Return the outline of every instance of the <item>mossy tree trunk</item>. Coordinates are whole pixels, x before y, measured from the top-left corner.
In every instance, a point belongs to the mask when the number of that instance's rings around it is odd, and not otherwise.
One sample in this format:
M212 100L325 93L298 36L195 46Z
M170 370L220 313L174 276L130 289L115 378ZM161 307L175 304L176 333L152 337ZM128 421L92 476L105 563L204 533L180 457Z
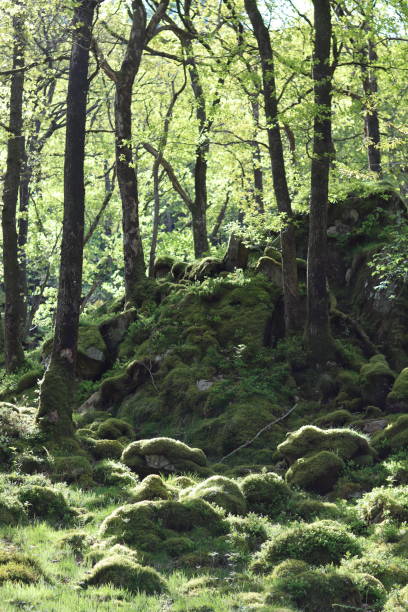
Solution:
M314 57L313 70L315 110L314 123L313 155L311 165L311 189L307 270L307 318L305 340L315 362L326 362L333 354L333 342L330 331L329 312L329 295L327 287L327 229L329 174L332 151L331 128L332 70L330 63L331 37L331 15L330 0L314 0Z
M362 71L363 75L363 86L365 97L365 115L364 119L365 135L367 142L368 168L372 171L381 176L382 169L381 164L381 148L380 125L376 99L378 92L378 81L373 66L378 60L374 42L370 39L362 51L363 61Z
M273 51L268 29L265 24L255 0L245 0L245 8L251 22L256 40L261 61L265 115L268 125L268 141L272 172L274 191L279 211L284 214L286 221L281 233L283 285L286 333L292 333L300 329L298 280L295 233L292 221L293 217L291 203L287 181L285 163L278 116L278 102L276 88Z
M82 0L75 5L73 27L73 38L69 71L67 100L64 175L64 212L58 298L54 339L50 363L41 386L39 409L37 419L42 430L54 438L66 437L73 434L72 408L77 352L78 328L81 301L85 199L84 176L85 136L87 97L89 87L88 72L93 15L98 0Z
M21 13L17 12L13 19L13 31L14 37L12 66L14 71L11 76L10 89L10 106L9 135L7 147L6 173L4 179L2 219L3 243L3 257L5 300L4 331L5 339L5 365L8 372L16 371L24 362L23 339L26 314L25 291L25 277L20 258L16 218L17 206L22 169L24 148L23 141L23 100L25 72L23 68L24 64L25 46L24 21Z

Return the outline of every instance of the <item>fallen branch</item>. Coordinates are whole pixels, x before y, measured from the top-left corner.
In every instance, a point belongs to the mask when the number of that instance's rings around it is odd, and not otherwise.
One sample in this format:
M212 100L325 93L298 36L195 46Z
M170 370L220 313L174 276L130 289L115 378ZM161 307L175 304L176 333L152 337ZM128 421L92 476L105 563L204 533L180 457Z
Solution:
M258 431L254 437L248 441L244 443L220 459L219 463L221 463L226 459L244 448L248 447L250 445L263 433L269 429L274 425L283 420L291 414L298 406L298 402L296 402L285 414L279 417L272 422L268 424Z
M369 356L375 355L379 353L378 349L371 340L368 335L359 323L349 315L335 308L331 309L331 315L338 318L352 326L357 334L360 338L364 345L366 350L369 354Z

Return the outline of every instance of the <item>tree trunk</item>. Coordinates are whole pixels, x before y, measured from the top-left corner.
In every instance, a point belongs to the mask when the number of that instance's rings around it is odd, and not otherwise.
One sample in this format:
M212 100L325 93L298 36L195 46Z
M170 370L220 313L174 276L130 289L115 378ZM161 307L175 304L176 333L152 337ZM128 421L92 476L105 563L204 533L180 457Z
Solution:
M54 339L50 363L43 380L41 387L39 411L37 416L41 429L49 435L59 438L71 435L75 429L72 420L72 403L77 353L78 326L81 301L85 197L84 177L85 135L87 96L89 87L88 72L92 23L96 0L82 0L75 5L72 49L69 71L67 102L65 156L64 171L64 213L58 297Z
M256 139L257 137L257 126L259 122L259 101L253 98L250 100L252 113L254 124L254 139L252 147L253 178L254 182L254 197L257 207L258 212L262 214L264 213L264 204L263 197L264 191L263 186L263 182L262 159L260 146Z
M268 125L268 141L272 172L274 191L279 211L285 215L286 223L281 232L283 287L285 319L285 328L287 333L294 333L300 328L298 282L295 233L292 221L292 210L286 174L282 142L278 120L278 105L276 89L273 52L268 30L263 21L262 17L255 0L245 0L245 7L253 28L261 60L265 114Z
M326 268L327 262L327 222L329 178L331 154L331 121L332 73L330 62L331 34L331 23L330 0L314 0L314 26L315 30L313 71L315 112L314 123L313 155L311 165L311 193L309 223L309 235L307 269L307 309L306 342L314 360L318 362L326 362L333 355L333 343L330 331L329 316L329 303Z
M153 183L154 199L153 222L151 245L149 259L149 277L152 278L154 277L154 263L156 256L157 245L160 214L159 176L159 170L160 162L157 160L155 160L153 166Z
M363 86L365 97L365 115L364 119L365 135L367 142L368 166L370 170L380 175L382 171L381 162L380 133L380 128L376 97L378 92L378 81L374 70L372 66L378 59L374 43L370 40L367 45L363 50Z
M5 365L8 372L15 372L24 363L24 354L22 344L24 332L26 305L25 307L24 276L19 258L17 226L16 225L16 215L24 145L22 132L23 124L22 112L25 71L18 69L24 66L25 41L23 20L21 15L16 15L13 19L14 42L13 49L13 69L17 71L12 74L10 89L10 122L9 126L10 134L8 140L6 170L4 181L2 218L3 242L3 256L5 299L4 331L5 339Z

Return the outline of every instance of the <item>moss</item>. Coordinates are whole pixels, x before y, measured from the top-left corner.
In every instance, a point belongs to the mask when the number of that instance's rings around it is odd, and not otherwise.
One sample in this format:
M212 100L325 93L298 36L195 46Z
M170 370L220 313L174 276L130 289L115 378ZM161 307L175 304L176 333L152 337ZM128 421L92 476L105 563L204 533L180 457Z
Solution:
M370 462L375 454L365 437L350 429L335 429L323 430L313 426L303 426L298 430L288 435L286 440L278 446L278 451L291 463L302 457L306 457L316 452L325 450L335 452L344 460L351 459L362 462Z
M125 445L118 440L114 439L107 439L105 440L96 440L92 445L91 451L93 456L97 459L119 459L121 456Z
M269 246L264 249L264 256L267 257L271 258L277 261L281 261L282 257L281 252L280 250L274 247Z
M15 526L19 524L25 523L27 520L27 516L23 504L17 499L9 495L1 494L0 497L0 525L6 525Z
M408 608L408 585L401 589L391 593L384 607L383 612L405 612Z
M274 567L271 576L273 580L290 578L291 577L309 570L310 568L309 564L303 561L296 559L288 559L283 561Z
M344 409L340 409L324 415L316 419L315 422L316 426L323 428L326 427L339 427L350 423L353 417L349 411Z
M163 550L172 557L178 557L181 555L194 551L196 546L194 542L190 538L183 536L179 536L177 537L171 537L166 539L163 543Z
M60 539L59 544L61 548L67 548L71 550L76 554L83 553L86 548L88 548L90 541L89 535L85 531L79 530L75 530L67 533Z
M111 460L103 460L95 464L92 476L96 483L108 486L129 486L137 484L138 480L137 476L135 476L128 467L117 461Z
M360 609L362 604L361 594L351 578L336 570L329 567L329 569L308 569L296 574L279 578L274 581L273 589L266 599L266 604L277 604L286 600L300 609L304 612L331 612L335 609Z
M228 517L228 523L230 527L230 532L228 536L229 541L235 550L239 550L245 553L252 553L258 550L263 543L268 539L267 529L266 527L267 523L266 519L253 513L251 513L244 517L232 516Z
M181 442L170 438L161 437L159 438L145 439L134 442L127 446L123 452L122 459L123 463L141 475L157 472L165 471L170 472L195 472L200 473L201 469L206 466L206 457L202 450L197 448L192 448Z
M285 478L288 484L316 493L325 494L332 490L340 474L345 466L344 461L334 453L327 451L322 451L308 457L298 459L289 469L286 473Z
M52 440L73 434L74 430L72 419L73 380L68 376L64 365L54 361L48 368L41 383L40 403L37 418L40 429Z
M42 377L44 372L42 368L33 368L21 376L17 382L15 389L15 393L19 394L35 386Z
M367 403L382 407L385 403L386 398L395 379L395 375L390 368L384 356L380 354L372 357L367 364L363 365L360 371L360 376L361 390L363 398Z
M390 392L387 397L387 408L394 412L402 412L408 410L408 368L404 368L397 377L394 383Z
M38 582L43 575L41 568L35 560L27 555L12 551L4 550L0 550L0 584L9 581L30 584Z
M178 281L182 279L186 271L187 265L185 262L175 262L172 267L171 270L171 274L174 280Z
M336 504L328 502L324 502L320 500L300 497L296 501L293 505L293 513L305 521L315 520L316 518L325 519L337 519L340 513Z
M377 523L386 519L393 519L401 522L408 521L408 489L405 485L400 487L378 487L367 493L358 502L358 508L363 520L370 524Z
M84 586L110 584L117 588L122 588L134 593L142 592L151 595L161 594L167 590L166 584L164 580L157 571L152 568L142 566L126 558L119 555L114 555L101 560L93 568L89 576L87 576L83 583Z
M84 456L79 455L75 456L60 456L54 457L52 465L52 475L55 480L60 480L69 483L76 483L85 487L89 486L92 482L92 466L88 459Z
M324 520L305 525L290 527L284 530L272 540L265 543L253 564L253 569L262 572L269 572L275 564L289 558L305 561L312 565L322 565L330 563L337 564L347 555L357 555L361 554L361 548L356 538L347 532L346 528L336 521Z
M388 590L397 586L402 586L408 583L408 560L396 557L383 556L376 550L372 556L364 556L360 558L356 558L345 561L342 565L346 570L352 573L367 573L380 581L384 587Z
M354 573L351 577L360 594L362 602L372 610L375 611L382 611L387 598L387 592L380 580L369 574L364 572L362 573Z
M212 476L188 490L181 499L203 499L210 503L215 504L223 508L228 512L232 514L244 514L246 511L246 500L238 485L232 480L223 476Z
M288 486L280 476L274 473L270 472L269 473L251 474L245 477L242 481L240 486L247 502L248 510L256 513L266 515L272 518L279 516L285 509L290 499L292 494Z
M170 272L174 263L174 258L163 256L165 257L160 257L155 259L153 269L153 273L155 278L162 278L167 276Z
M383 456L391 452L396 452L404 449L408 447L408 415L400 415L394 422L389 424L385 429L377 433L373 438L373 444L376 449L378 449L379 453Z
M55 524L62 523L72 518L72 512L68 505L66 500L62 493L55 491L50 487L34 485L24 485L18 492L18 498L23 503L30 518L41 519Z
M204 278L214 276L223 270L223 265L222 261L214 257L205 257L205 258L198 260L190 266L188 270L186 268L186 274L190 280L198 281L202 281Z
M141 483L132 491L132 499L136 502L148 500L166 500L171 498L172 496L170 489L165 484L159 475L149 475L143 479Z
M168 538L189 532L196 528L200 527L213 535L219 535L226 532L226 526L220 514L209 504L202 500L188 500L183 502L169 501L145 501L120 507L105 519L101 526L101 536L111 536L116 541L130 545L147 552L153 552L162 546L162 542Z
M97 436L101 439L117 440L119 438L125 437L130 439L135 437L135 433L133 427L128 423L122 419L112 418L108 418L99 425L96 431Z
M50 471L50 463L48 457L43 457L35 455L31 452L23 452L17 456L14 465L21 473L28 474L42 473Z
M194 479L187 476L179 476L173 479L172 483L174 487L181 489L194 486L197 483Z

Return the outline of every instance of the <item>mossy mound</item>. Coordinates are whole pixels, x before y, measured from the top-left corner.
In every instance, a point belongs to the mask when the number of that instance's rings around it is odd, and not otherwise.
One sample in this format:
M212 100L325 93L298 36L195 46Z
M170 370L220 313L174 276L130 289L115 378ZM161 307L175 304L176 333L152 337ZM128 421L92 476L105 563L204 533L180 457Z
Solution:
M170 537L177 537L191 532L196 528L202 528L210 535L221 535L227 531L227 526L222 517L212 506L203 500L187 500L183 502L171 501L145 501L120 507L105 519L101 526L101 535L105 537L112 537L114 541L132 546L148 553L161 548L164 541Z
M245 477L241 482L241 489L247 502L247 506L249 511L275 518L284 511L292 495L290 489L281 477L273 472L268 473L252 474Z
M99 424L96 431L96 435L101 439L117 440L120 438L126 438L130 439L134 438L135 434L133 427L128 423L122 419L112 418L108 418Z
M35 485L26 485L18 490L18 498L25 507L27 513L30 518L43 520L55 524L60 524L70 520L73 514L63 494L54 490L50 487Z
M228 537L229 541L233 546L234 550L238 550L247 553L252 553L258 550L263 543L268 539L268 536L266 527L267 523L266 519L253 513L250 513L244 517L236 516L228 516L228 522L230 530Z
M68 483L75 483L87 488L92 482L92 466L89 460L84 455L75 455L71 456L57 456L52 459L52 476L54 480L60 481L64 481Z
M332 490L340 475L345 466L344 461L334 453L329 451L322 451L308 457L299 459L290 467L286 473L285 478L288 484L299 487L305 490L316 493L325 494Z
M238 485L232 480L223 476L212 476L188 490L182 495L181 499L202 499L221 507L229 513L240 515L245 514L246 510L246 501L244 496Z
M3 493L0 496L0 525L7 525L14 526L25 523L27 520L27 515L24 506L21 501L14 497L9 494Z
M391 593L384 607L383 612L406 612L408 609L408 585L401 589Z
M340 427L345 425L349 423L354 419L349 410L339 409L324 415L316 419L315 422L316 426L321 428L330 427Z
M122 463L114 460L103 460L95 464L92 476L96 483L106 486L114 486L125 487L134 485L138 483L138 477L126 466Z
M304 612L332 612L336 609L361 609L362 603L360 592L352 579L337 570L330 568L328 569L308 569L275 579L273 588L266 599L266 604L290 603Z
M163 257L159 257L155 259L153 267L153 273L155 278L163 278L167 276L170 272L172 268L174 263L174 259L172 257L164 256Z
M386 519L392 519L401 522L408 521L408 487L402 486L400 487L378 487L367 493L358 502L358 508L363 520L370 524L378 523Z
M272 571L271 578L275 580L280 579L286 579L309 570L310 568L309 564L303 561L296 559L288 559L276 565Z
M392 412L408 412L408 368L404 368L397 377L394 383L390 392L387 397L387 409Z
M377 555L365 556L345 561L342 566L345 570L352 573L367 573L377 579L383 584L385 588L389 590L398 586L403 586L408 583L408 560L396 557L382 556L376 551Z
M396 452L408 447L408 415L400 415L394 422L389 424L386 428L376 434L373 439L373 445L378 451L381 457L392 452Z
M92 454L95 459L120 459L125 445L118 440L105 439L107 440L97 440L92 444L90 449Z
M207 462L206 457L202 450L197 448L192 448L181 442L170 438L162 437L140 440L132 443L123 450L122 459L123 463L142 476L152 473L168 472L171 473L190 472L203 473L205 467Z
M43 573L38 563L32 558L24 554L12 551L4 550L0 550L0 585L8 581L26 584L30 584L38 582L43 575Z
M292 527L286 529L272 540L265 543L253 564L253 569L259 572L264 573L272 570L275 564L289 558L305 561L312 565L324 565L329 563L338 564L347 555L357 555L361 554L361 548L355 536L349 534L346 529L338 522L327 520L322 520L309 524Z
M323 430L314 426L304 426L294 432L289 433L285 441L278 446L278 450L283 457L291 464L301 457L306 457L321 451L330 451L335 453L344 460L352 459L363 464L372 462L375 453L365 437L351 429L341 428Z
M93 565L94 565L103 559L114 556L119 556L130 560L135 563L140 563L138 552L122 544L116 544L112 546L112 544L108 539L107 541L99 541L93 544L92 545L86 555L86 559Z
M384 407L387 396L395 379L395 375L390 368L384 356L380 354L372 357L367 364L363 365L360 371L360 380L362 396L365 402L372 405Z
M306 498L299 496L294 502L292 509L294 514L304 520L309 521L318 519L335 519L339 517L339 510L335 503L326 502L316 499Z
M164 483L160 476L152 474L144 478L140 484L132 491L132 499L136 502L150 500L167 500L172 498L172 492Z
M83 586L110 584L118 588L123 588L134 593L142 592L151 595L161 594L167 590L166 584L164 580L157 571L150 567L145 567L119 555L114 555L101 560L94 566L90 574L83 582Z

